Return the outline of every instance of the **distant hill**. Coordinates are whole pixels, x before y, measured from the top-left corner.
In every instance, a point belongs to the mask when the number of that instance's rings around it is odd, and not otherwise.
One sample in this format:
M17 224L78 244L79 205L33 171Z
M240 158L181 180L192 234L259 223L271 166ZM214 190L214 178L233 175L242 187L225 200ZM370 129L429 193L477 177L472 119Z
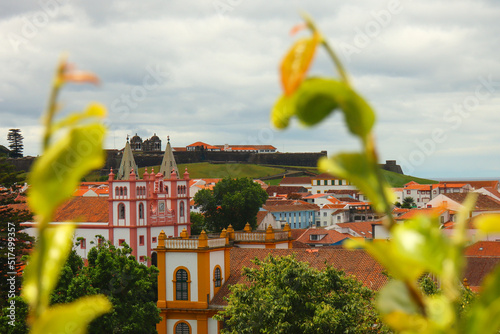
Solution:
M213 164L207 162L203 163L177 164L181 178L187 166L191 179L206 178L217 178L232 177L234 178L241 177L260 178L284 173L286 168L284 167L270 167L251 164ZM139 168L139 174L141 177L144 172L144 168ZM159 171L159 166L154 166L155 173ZM151 172L151 167L148 167L148 172Z
M403 187L404 185L405 184L409 182L414 181L421 184L433 184L438 183L438 181L421 178L401 174L385 170L381 170L386 179L389 184L393 187Z
M204 178L244 177L257 178L263 178L288 172L299 170L304 170L320 174L316 168L306 167L280 166L264 166L252 164L221 164L199 163L193 163L191 164L179 164L178 168L181 175L187 166L191 179ZM439 183L438 181L430 180L401 174L389 171L381 170L389 184L393 187L403 187L403 185L411 181L423 184ZM270 180L269 184L277 185L281 181L282 177L278 176L274 180ZM139 168L139 174L141 177L144 172L144 168ZM154 169L157 173L159 170L159 166L155 166ZM147 172L151 172L151 167L149 167Z

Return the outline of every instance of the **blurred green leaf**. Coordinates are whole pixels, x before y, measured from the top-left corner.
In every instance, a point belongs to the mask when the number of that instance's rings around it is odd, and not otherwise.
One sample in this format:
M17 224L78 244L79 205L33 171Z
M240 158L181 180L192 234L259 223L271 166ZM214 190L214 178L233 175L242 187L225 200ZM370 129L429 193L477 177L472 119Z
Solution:
M302 124L310 126L315 125L319 123L339 106L337 101L339 98L339 93L347 86L343 83L338 81L320 78L311 78L304 81L294 95L295 108L297 117Z
M492 272L484 279L479 297L473 302L461 323L461 327L466 329L462 332L472 334L479 333L483 334L494 333L498 333L500 330L500 283L500 268L498 265L493 272Z
M406 332L413 332L417 333L426 330L428 325L426 320L423 315L419 312L418 308L413 301L407 287L402 281L396 280L390 280L380 291L376 303L378 309L384 321L395 330Z
M295 114L295 106L292 102L293 96L289 97L285 95L281 95L276 102L271 112L271 121L274 126L279 129L284 129L288 127L290 118Z
M413 302L407 287L402 281L398 280L390 280L380 291L377 300L377 307L380 312L384 315L396 311L401 311L408 314L420 314L417 305Z
M71 196L74 190L79 184L82 178L90 171L101 167L104 162L104 154L102 150L102 144L105 132L104 126L100 124L90 124L70 129L68 133L53 144L37 159L32 168L29 179L30 188L28 202L35 213L42 217L40 223L42 228L50 221L58 205Z
M72 240L75 224L65 224L45 229L39 238L43 239L44 248L36 247L24 271L24 283L22 293L27 302L32 306L37 303L37 296L40 296L40 309L41 311L48 306L50 293L56 285L62 268L72 247Z
M449 251L451 247L449 240L443 233L436 218L422 215L416 217L401 224L396 225L392 232L391 240L394 246L394 251L403 257L412 259L412 261L419 263L419 267L424 268L425 271L441 276L443 272L444 268L443 264L448 260Z
M374 242L366 242L365 240L352 239L345 241L344 246L351 249L362 248L366 250L370 255L389 271L390 275L397 279L405 281L412 281L418 279L426 269L423 266L411 258L401 256L394 245L393 241L378 240Z
M316 50L317 46L320 41L320 37L316 32L311 38L303 38L296 41L285 56L280 66L281 80L285 95L289 96L292 95L301 84L309 68Z
M474 223L477 229L479 229L483 234L496 233L500 232L500 214L485 214L475 218L475 219Z
M296 115L300 122L305 125L310 126L318 124L338 107L343 112L345 120L351 133L358 136L365 141L375 122L375 113L365 101L344 82L331 79L314 77L304 80L292 96L283 95L277 100L271 112L271 118L273 125L280 129L288 126L289 120L292 116Z
M318 167L320 171L329 173L338 177L344 178L348 180L352 183L370 199L373 208L379 212L387 212L390 210L389 203L394 202L394 195L388 186L385 180L378 180L375 168L379 167L367 159L366 155L359 153L341 153L329 158L323 157L318 162Z
M69 115L65 118L58 122L52 125L52 132L55 132L60 129L65 127L74 126L81 122L95 117L102 118L106 116L106 108L102 105L98 103L91 103L84 112L73 113Z
M112 309L112 305L106 297L102 295L83 297L72 303L53 306L44 312L33 326L30 333L34 334L67 333L82 334L86 333L88 324L94 319L103 314L108 312Z

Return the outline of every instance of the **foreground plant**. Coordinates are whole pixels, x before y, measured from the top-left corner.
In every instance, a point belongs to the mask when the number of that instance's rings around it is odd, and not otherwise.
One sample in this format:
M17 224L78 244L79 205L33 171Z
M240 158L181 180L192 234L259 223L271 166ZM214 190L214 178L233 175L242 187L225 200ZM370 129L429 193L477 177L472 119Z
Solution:
M223 333L383 333L388 332L380 323L371 301L374 293L355 279L330 266L326 266L323 270L314 269L307 263L298 261L294 256L276 257L269 255L263 260L256 259L252 261L258 268L243 268L243 274L251 285L237 284L230 287L231 293L228 298L228 306L217 315L217 319L226 321Z
M24 282L21 294L30 307L29 322L32 333L85 333L89 322L98 316L111 310L111 304L106 297L100 295L81 298L71 303L49 307L50 294L56 285L62 268L71 249L75 223L69 223L49 227L58 206L70 197L82 178L90 171L101 167L105 161L102 146L106 128L96 120L105 117L106 111L104 107L95 103L90 104L85 111L71 114L57 121L54 120L59 111L57 99L61 89L69 82L83 82L98 83L97 77L90 73L77 71L63 59L57 68L47 109L43 117L44 128L43 143L43 151L32 167L28 181L30 185L28 203L36 218L38 231L38 241L24 272Z
M354 90L342 65L332 48L309 17L304 15L305 25L311 33L310 37L299 39L286 54L281 65L281 79L284 93L277 101L272 110L271 121L277 128L287 128L290 118L295 117L304 125L311 126L319 123L336 110L343 114L349 132L360 140L361 148L360 152L343 152L328 158L323 158L317 163L320 170L348 180L369 197L374 209L386 216L384 226L389 232L392 240L369 243L351 241L345 246L353 248L363 248L385 267L393 279L380 291L377 301L377 307L385 323L398 332L411 333L496 333L500 328L500 272L497 268L484 281L480 294L465 312L461 302L464 288L461 282L465 264L464 249L468 242L466 234L466 222L476 199L471 195L464 204L465 209L460 212L451 238L444 235L436 218L420 216L404 224L396 224L392 215L392 205L394 197L380 171L374 137L372 132L375 121L375 113L368 103ZM305 77L318 46L323 46L339 73L339 78ZM441 293L425 296L418 286L418 280L426 273L430 273L440 281ZM484 232L499 232L499 216L487 216L477 220L477 227Z

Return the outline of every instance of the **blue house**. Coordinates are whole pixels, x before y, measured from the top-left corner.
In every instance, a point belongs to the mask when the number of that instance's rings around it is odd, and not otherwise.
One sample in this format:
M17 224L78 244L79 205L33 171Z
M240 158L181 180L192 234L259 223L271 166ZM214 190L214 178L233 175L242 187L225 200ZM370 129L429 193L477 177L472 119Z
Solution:
M319 207L313 204L306 203L302 201L296 201L291 204L264 205L263 208L273 214L276 219L283 227L287 222L292 229L302 229L309 228L315 225L315 216L317 211L319 211Z

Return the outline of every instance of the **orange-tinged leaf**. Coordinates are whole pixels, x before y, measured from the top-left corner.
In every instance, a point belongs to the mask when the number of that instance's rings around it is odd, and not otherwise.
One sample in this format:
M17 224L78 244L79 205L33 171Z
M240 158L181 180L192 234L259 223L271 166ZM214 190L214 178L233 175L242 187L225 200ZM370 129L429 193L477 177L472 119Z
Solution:
M303 81L312 61L318 44L320 40L319 34L315 33L312 37L300 39L295 43L285 56L281 64L280 70L281 72L281 80L285 94L289 96L289 95L293 94Z
M302 24L298 24L293 27L292 28L290 31L290 35L294 35L300 31L306 28L308 26L304 23L300 23Z
M72 72L67 72L63 73L62 78L64 81L69 82L84 83L88 83L99 84L99 80L97 76L94 74L90 72L80 71L70 71Z

